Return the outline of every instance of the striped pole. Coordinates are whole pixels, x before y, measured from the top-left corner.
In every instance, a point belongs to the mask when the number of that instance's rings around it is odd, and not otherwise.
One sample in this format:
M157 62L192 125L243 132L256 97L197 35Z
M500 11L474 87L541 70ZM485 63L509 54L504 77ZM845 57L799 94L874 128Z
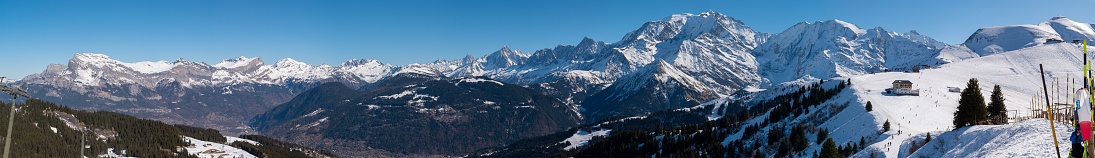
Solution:
M1051 126L1051 130L1053 135L1054 144L1056 149L1055 152L1056 153L1058 158L1060 158L1060 152L1055 129L1052 115L1049 115L1049 121ZM1043 87L1044 93L1047 95L1045 96L1047 108L1051 108L1049 104L1049 98L1048 91L1045 80L1044 68L1043 68L1042 64L1039 64L1040 69L1042 78Z

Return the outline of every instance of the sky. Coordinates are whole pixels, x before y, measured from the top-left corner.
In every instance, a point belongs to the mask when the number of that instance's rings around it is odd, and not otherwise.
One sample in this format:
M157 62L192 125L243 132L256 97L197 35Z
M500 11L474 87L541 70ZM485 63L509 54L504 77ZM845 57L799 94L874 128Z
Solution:
M840 19L864 28L882 27L890 31L905 32L912 30L949 44L959 44L980 27L1040 23L1055 16L1066 16L1078 22L1095 23L1095 12L1087 6L1095 6L1094 0L1071 1L1057 0L1042 1L982 0L946 1L942 0L894 1L862 0L790 1L684 0L662 1L640 0L616 1L603 0L499 1L406 0L394 1L267 1L236 0L228 1L196 0L179 1L173 0L141 1L134 0L80 1L45 0L23 1L0 0L0 76L18 78L45 70L47 64L65 64L77 53L102 53L122 62L188 60L214 64L224 59L241 56L262 58L268 65L286 57L314 65L325 64L336 65L351 59L375 59L385 63L399 65L443 59L456 59L469 55L480 57L506 46L528 52L560 45L575 45L584 37L609 43L615 42L644 23L665 18L673 14L715 11L739 20L755 30L768 33L778 33L797 23Z

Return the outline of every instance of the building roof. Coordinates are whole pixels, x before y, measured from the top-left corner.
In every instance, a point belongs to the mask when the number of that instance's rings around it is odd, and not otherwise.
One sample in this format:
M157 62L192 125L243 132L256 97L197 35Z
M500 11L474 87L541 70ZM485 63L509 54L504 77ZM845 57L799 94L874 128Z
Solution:
M912 84L912 82L907 80L896 80L894 81L893 82L893 83L902 84Z

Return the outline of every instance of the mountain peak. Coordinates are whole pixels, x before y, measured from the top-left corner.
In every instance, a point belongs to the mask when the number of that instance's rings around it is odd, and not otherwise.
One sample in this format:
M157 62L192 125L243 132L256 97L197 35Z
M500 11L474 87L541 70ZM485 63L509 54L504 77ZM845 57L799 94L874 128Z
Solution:
M416 64L412 64L399 68L399 70L394 73L392 73L392 76L401 75L421 75L433 77L439 77L443 74L442 73L426 65Z
M822 22L818 22L823 25L834 25L837 27L846 28L857 33L857 34L861 34L865 33L863 29L860 28L854 24L837 19L832 19L834 20L820 21Z
M700 15L703 16L711 16L724 15L720 13L719 13L709 9L709 10L706 11L701 13Z
M228 69L229 69L250 65L261 65L263 64L261 60L261 58L250 58L243 56L227 59L222 60L220 63L213 65L213 67Z
M484 57L488 61L487 65L498 67L504 67L522 64L530 55L523 53L518 50L511 49L507 46L503 46L501 49L495 52Z
M1095 39L1095 29L1093 29L1091 24L1076 22L1066 17L1060 16L1056 16L1046 21L1036 25L1027 24L984 27L979 29L966 40L963 44L973 51L982 56L1015 50L1023 48L1045 44L1050 41L1061 41L1084 40Z
M73 58L88 59L111 59L110 57L104 54L86 53L76 53Z
M790 35L792 39L805 38L807 37L799 37L806 33L821 35L823 32L825 35L838 36L853 39L868 32L868 30L864 30L853 24L837 19L831 19L833 20L818 21L813 23L805 22L800 22L776 36L786 36ZM882 31L881 27L876 27L877 30Z
M725 15L711 10L707 10L709 11L705 11L698 14L685 13L679 14L675 14L674 16L681 18L689 18L693 19L698 18L719 19L724 19L729 17ZM670 17L671 20L673 16Z
M663 19L662 21L671 22L681 22L686 21L692 19L716 19L729 18L726 15L710 10L697 14L687 13L675 14L674 14L670 16Z
M596 43L596 41L588 37L583 37L583 38L579 44L578 44L579 46L584 45L589 45L595 43Z
M280 66L285 65L287 66L292 65L301 65L305 64L305 63L297 61L291 58L287 58L280 60L274 64Z
M627 43L631 41L664 41L672 39L694 39L709 34L715 36L724 37L737 35L748 36L752 36L757 33L740 21L728 16L712 11L709 11L699 14L693 14L689 13L675 14L658 21L653 21L645 23L642 27L635 31L630 32L623 38L621 42Z
M246 61L251 60L254 58L249 58L245 56L238 56L240 57L231 58L222 60L222 62L227 61L233 62L240 61Z
M469 64L475 61L476 58L470 54L468 54L462 59L462 63L467 64Z
M339 67L350 67L364 65L385 65L381 62L376 60L370 59L351 59L340 64Z
M74 55L74 57L70 60L70 64L87 64L94 65L98 67L101 67L107 64L113 64L119 62L115 60L106 55L102 54L86 53L79 53Z
M179 58L177 59L176 59L175 63L184 63L189 62L183 58Z

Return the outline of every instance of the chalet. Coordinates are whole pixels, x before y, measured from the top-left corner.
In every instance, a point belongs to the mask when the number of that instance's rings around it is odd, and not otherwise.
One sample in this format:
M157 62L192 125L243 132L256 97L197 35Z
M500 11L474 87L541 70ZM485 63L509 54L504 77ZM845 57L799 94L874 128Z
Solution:
M912 82L907 80L896 80L892 82L892 87L887 89L886 88L886 92L897 95L908 95L919 96L919 89L912 89Z
M912 82L907 80L896 80L892 82L892 88L895 89L905 89L907 90L912 88Z

